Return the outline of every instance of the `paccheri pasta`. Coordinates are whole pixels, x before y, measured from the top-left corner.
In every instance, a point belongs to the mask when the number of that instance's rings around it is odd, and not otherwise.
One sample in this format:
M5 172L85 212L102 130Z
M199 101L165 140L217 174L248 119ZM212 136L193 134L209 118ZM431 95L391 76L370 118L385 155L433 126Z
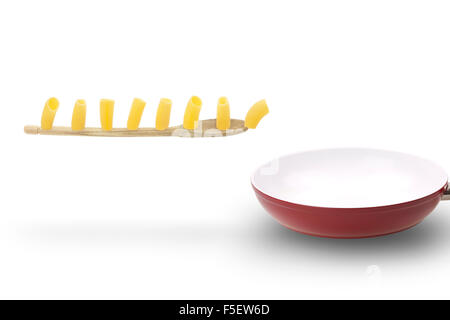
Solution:
M101 126L103 130L108 131L112 130L113 124L114 102L115 104L114 100L106 99L101 99L100 102L100 112Z
M256 103L251 107L246 116L245 121L245 126L251 129L252 129L256 128L261 119L266 115L269 111L267 104L265 100L261 100Z
M230 125L230 108L228 100L226 97L220 97L218 101L217 109L216 124L217 129L221 130L225 130L229 129Z
M57 111L59 107L59 100L53 97L47 100L42 113L41 122L41 128L44 130L48 130L52 129L55 116Z
M160 131L163 130L167 129L169 127L170 117L172 102L171 100L166 98L162 98L160 101L157 112L156 117L156 121L155 125L156 129Z
M191 130L196 129L199 118L199 114L202 106L202 102L200 98L196 96L194 96L190 98L190 99L185 110L183 125L183 128Z
M78 130L76 131L82 130L85 128L86 114L86 104L85 100L80 99L76 101L73 111L72 118L72 130Z
M139 126L144 109L146 104L143 100L136 98L133 101L130 111L128 120L127 125L128 130L136 130L140 127Z

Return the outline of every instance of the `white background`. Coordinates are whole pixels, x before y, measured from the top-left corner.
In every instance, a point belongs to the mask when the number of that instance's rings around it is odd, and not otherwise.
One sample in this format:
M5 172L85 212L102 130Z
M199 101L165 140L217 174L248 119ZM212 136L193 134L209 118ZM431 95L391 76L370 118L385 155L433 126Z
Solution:
M450 111L450 3L446 1L231 1L7 1L0 2L0 165L0 298L388 298L450 298L450 203L442 202L431 216L414 229L390 236L361 240L336 240L315 238L298 234L281 227L260 207L250 187L250 174L259 165L279 155L304 150L333 147L371 147L406 152L432 159L450 171L449 127ZM243 119L250 105L265 97L271 111L256 130L228 138L194 139L170 138L98 138L31 136L23 134L24 124L38 124L45 99L55 95L61 102L54 124L69 125L74 101L83 97L88 103L87 125L99 126L98 102L100 98L116 99L114 126L125 126L131 101L136 96L148 101L141 125L153 127L157 103L162 96L173 99L171 124L181 124L186 101L194 94L203 98L202 119L214 118L217 99L224 94L230 99L232 117Z

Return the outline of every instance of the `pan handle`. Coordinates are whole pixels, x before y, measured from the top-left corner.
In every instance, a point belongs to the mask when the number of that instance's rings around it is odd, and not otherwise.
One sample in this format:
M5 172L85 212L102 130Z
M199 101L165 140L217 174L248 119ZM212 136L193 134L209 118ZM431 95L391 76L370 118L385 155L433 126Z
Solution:
M441 200L450 200L450 186L448 183L445 188L445 190L442 196Z

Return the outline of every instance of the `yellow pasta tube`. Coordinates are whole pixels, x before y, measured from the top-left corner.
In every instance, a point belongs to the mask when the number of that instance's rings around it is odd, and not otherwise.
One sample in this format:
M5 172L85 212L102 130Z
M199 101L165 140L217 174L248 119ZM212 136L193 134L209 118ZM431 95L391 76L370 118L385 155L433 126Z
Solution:
M249 110L246 116L245 121L245 125L246 127L251 129L255 129L260 121L269 111L267 104L265 100L261 100L261 101L256 102Z
M170 117L172 102L171 100L166 98L161 98L160 101L157 112L156 119L156 124L155 126L157 130L164 130L168 128L170 120Z
M230 109L228 99L225 97L220 97L218 101L217 110L216 125L217 129L221 130L225 130L229 129L230 125Z
M137 130L139 126L144 109L146 104L145 101L141 100L142 99L135 98L133 101L130 111L128 119L127 126L128 130Z
M200 110L201 110L202 102L200 98L196 96L192 96L189 101L186 108L184 116L183 126L185 129L189 129L192 130L196 128L198 123Z
M41 128L44 130L48 130L52 129L53 125L54 118L59 107L59 102L56 98L52 97L47 100L42 113L41 122Z
M106 99L101 99L100 102L100 114L101 126L103 130L108 131L112 130L113 119L114 107L114 100Z
M76 131L85 129L86 111L86 104L85 100L80 99L76 101L73 111L72 118L72 122L71 127L72 125L72 130Z

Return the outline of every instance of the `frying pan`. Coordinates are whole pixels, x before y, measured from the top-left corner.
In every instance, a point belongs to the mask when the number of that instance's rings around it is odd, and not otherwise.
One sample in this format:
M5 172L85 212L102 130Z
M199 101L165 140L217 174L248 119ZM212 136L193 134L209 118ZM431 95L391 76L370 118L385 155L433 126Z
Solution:
M446 200L450 199L450 192L447 188L447 174L441 167L426 159L397 152L369 149L348 148L322 150L296 153L284 156L260 167L252 176L251 180L253 188L260 203L279 223L288 228L305 234L322 237L341 238L360 238L380 236L397 232L410 228L421 222L437 205L441 199Z

